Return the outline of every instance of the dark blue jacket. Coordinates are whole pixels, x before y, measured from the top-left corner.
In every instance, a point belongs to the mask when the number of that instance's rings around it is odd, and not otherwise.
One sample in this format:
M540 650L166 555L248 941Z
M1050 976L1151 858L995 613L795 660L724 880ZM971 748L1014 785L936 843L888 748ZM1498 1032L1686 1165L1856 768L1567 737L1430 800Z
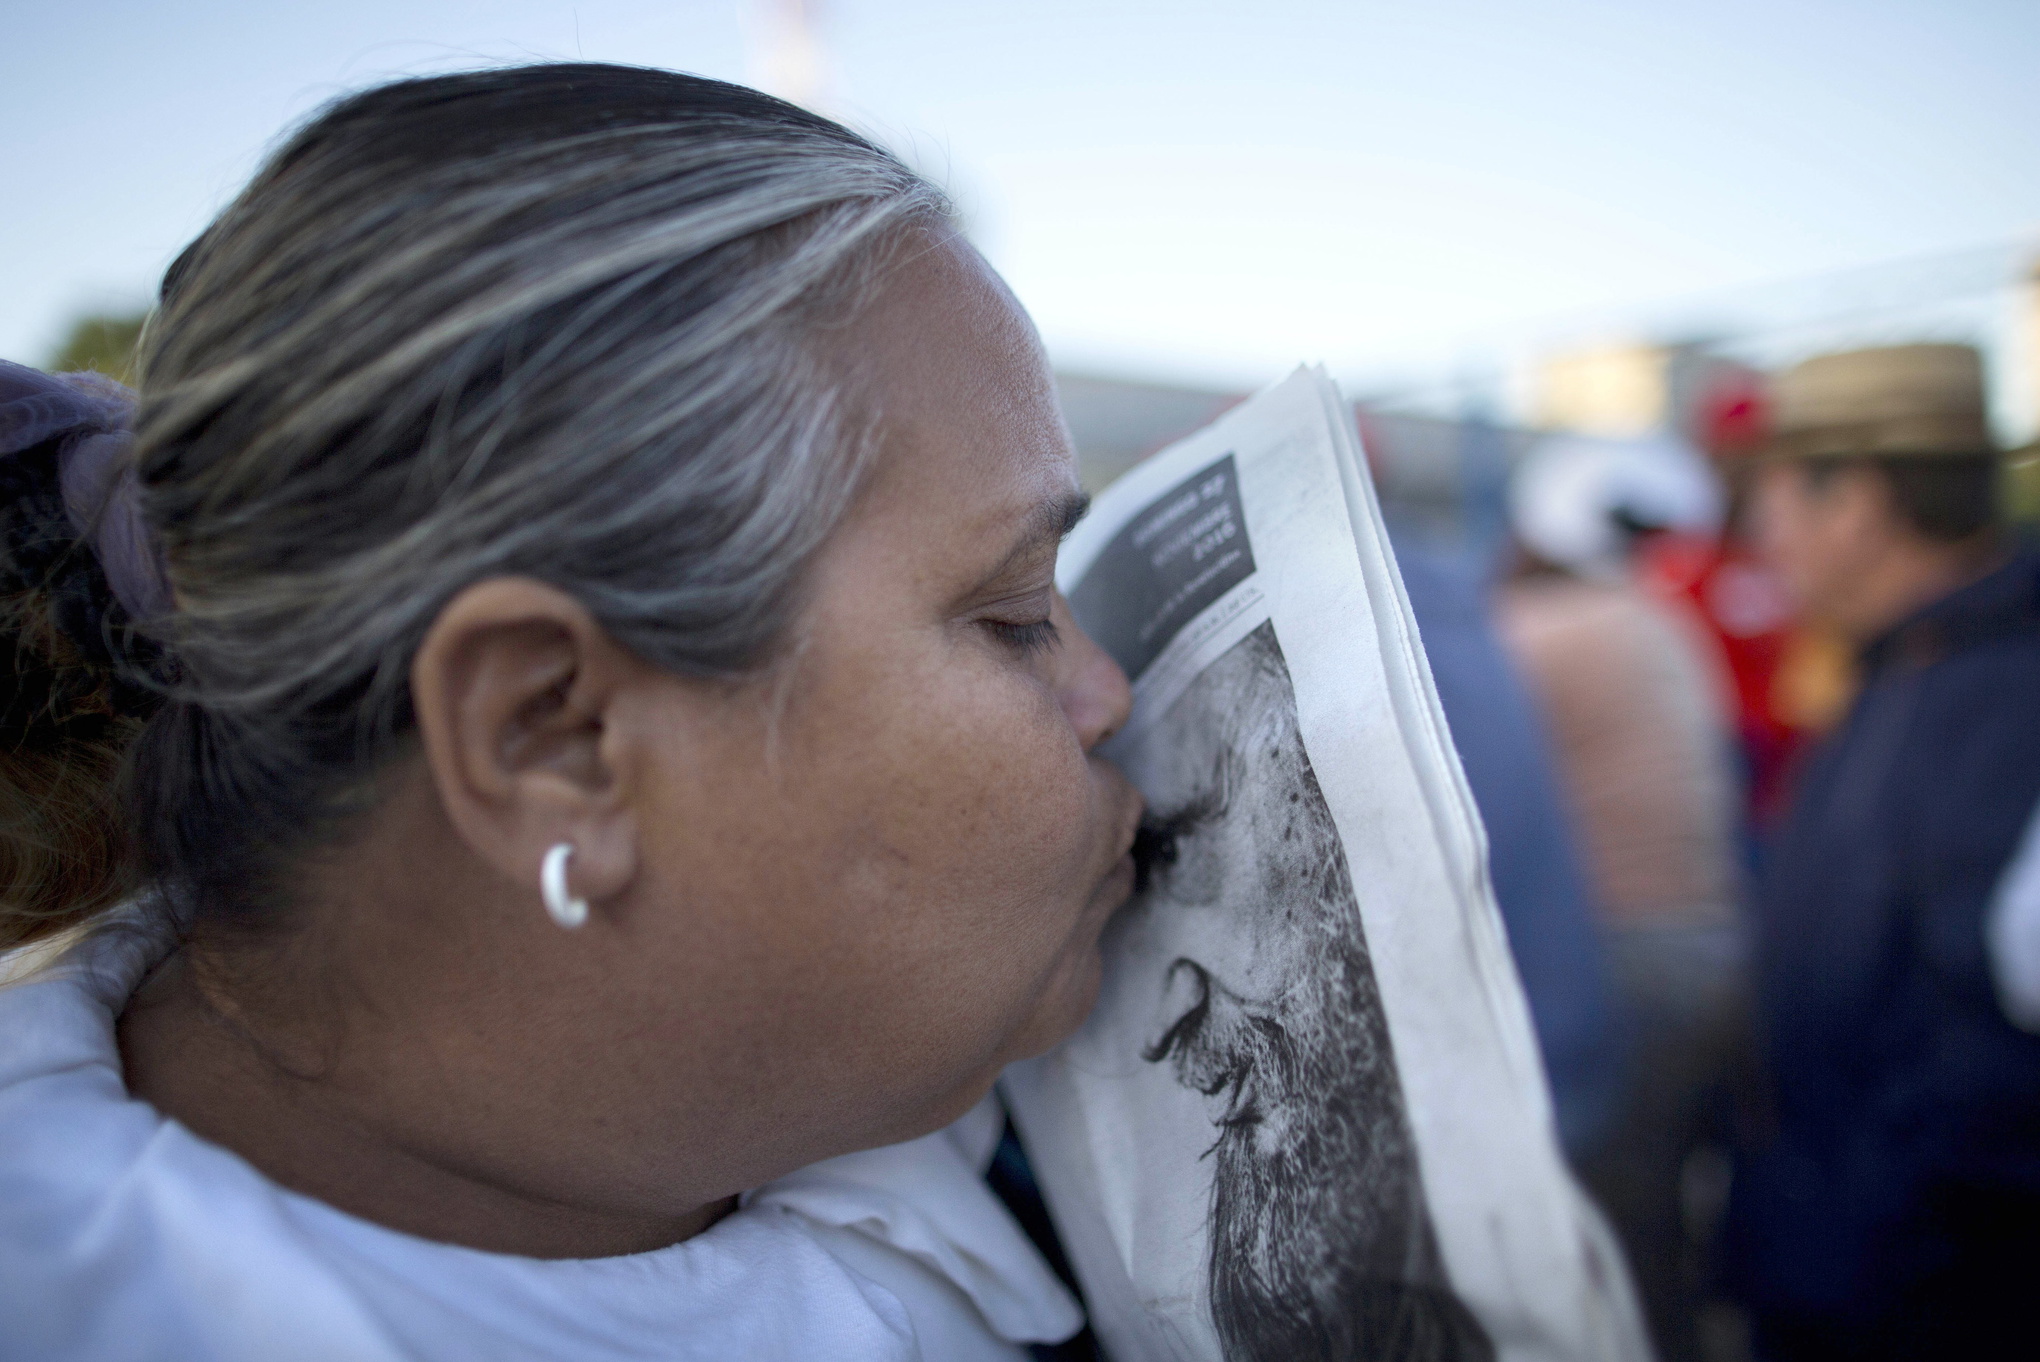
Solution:
M2040 559L2024 556L1915 615L1864 651L1864 686L1842 727L1814 754L1758 887L1758 997L1775 1097L1775 1128L1736 1173L1729 1232L1730 1268L1742 1293L1759 1310L1874 1329L1880 1321L1942 1313L1984 1273L2040 1271L2040 1038L2012 1028L1997 1006L1982 933L1986 903L2040 794Z

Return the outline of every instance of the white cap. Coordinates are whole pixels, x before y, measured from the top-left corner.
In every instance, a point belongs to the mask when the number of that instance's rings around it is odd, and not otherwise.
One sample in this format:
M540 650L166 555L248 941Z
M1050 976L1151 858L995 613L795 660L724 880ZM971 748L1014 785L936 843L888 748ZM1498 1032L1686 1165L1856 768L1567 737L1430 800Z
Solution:
M1547 437L1528 452L1512 473L1509 490L1510 523L1519 540L1538 557L1584 576L1610 578L1624 575L1630 535L1623 522L1701 533L1717 531L1723 514L1723 493L1711 469L1693 449L1669 436L1611 439L1566 434Z

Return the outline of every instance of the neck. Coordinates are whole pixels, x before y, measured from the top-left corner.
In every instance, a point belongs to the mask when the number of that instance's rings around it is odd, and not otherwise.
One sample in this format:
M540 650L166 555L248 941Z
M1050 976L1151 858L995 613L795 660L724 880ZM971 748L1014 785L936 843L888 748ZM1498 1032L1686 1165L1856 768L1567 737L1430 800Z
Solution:
M1987 574L2002 562L2003 554L1995 539L1986 537L1949 544L1908 535L1873 557L1855 577L1845 608L1834 612L1834 623L1858 646L1871 641L1920 610Z
M726 1200L675 1213L647 1214L581 1205L539 1193L493 1173L485 1160L467 1160L415 1144L384 1125L354 1085L299 1063L303 1052L274 1048L209 1001L185 952L177 953L147 981L118 1021L118 1036L128 1090L199 1135L237 1153L273 1181L359 1217L416 1236L494 1252L541 1258L601 1257L646 1251L679 1242L707 1228L732 1207Z

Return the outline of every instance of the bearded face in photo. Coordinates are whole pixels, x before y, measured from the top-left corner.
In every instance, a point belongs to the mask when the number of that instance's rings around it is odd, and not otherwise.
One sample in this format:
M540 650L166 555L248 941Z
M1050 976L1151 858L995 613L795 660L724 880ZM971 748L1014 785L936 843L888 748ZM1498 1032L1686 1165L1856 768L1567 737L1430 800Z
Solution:
M1430 1221L1383 1010L1343 849L1302 743L1288 671L1270 624L1262 625L1204 672L1148 738L1151 821L1140 846L1148 913L1212 915L1208 958L1177 957L1165 970L1155 1038L1142 1055L1206 1098L1214 1126L1209 1275L1213 1319L1228 1359L1487 1359L1494 1353L1480 1326L1451 1292Z

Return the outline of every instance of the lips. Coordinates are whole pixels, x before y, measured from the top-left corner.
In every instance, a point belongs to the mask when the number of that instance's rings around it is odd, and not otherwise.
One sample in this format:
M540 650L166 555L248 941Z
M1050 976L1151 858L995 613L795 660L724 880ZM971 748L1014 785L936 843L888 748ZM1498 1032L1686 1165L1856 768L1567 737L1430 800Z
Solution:
M1098 764L1110 771L1109 779L1121 794L1119 825L1115 839L1110 845L1116 849L1112 862L1100 879L1098 897L1110 898L1110 908L1116 909L1124 904L1140 886L1140 872L1136 851L1145 804L1144 800L1114 765L1100 760Z
M1111 917L1132 899L1135 891L1136 868L1133 856L1127 851L1122 851L1097 881L1084 913L1078 920L1074 930L1078 940L1095 945Z

